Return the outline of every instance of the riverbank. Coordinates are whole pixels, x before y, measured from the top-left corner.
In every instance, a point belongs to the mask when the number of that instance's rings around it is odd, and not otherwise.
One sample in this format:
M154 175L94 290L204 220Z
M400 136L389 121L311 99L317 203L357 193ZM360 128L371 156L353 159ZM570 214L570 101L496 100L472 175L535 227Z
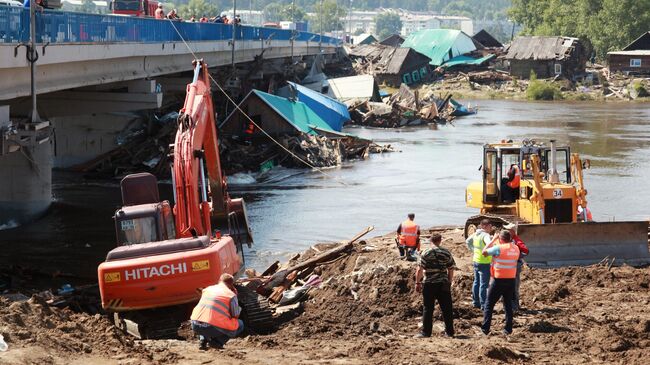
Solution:
M414 290L413 277L415 263L399 260L392 234L358 242L349 255L321 267L322 287L312 291L304 307L272 334L234 339L222 350L199 351L196 339L134 341L115 330L107 316L85 314L51 308L38 299L13 303L0 298L0 330L9 345L9 351L0 354L2 364L160 364L266 364L289 363L330 364L438 363L461 364L497 361L504 363L611 363L644 364L650 345L650 272L645 268L595 266L580 268L565 268L549 270L524 268L522 276L522 313L515 317L514 334L508 338L509 348L502 347L505 339L500 333L503 323L503 313L498 304L491 337L479 336L480 311L472 307L470 295L472 278L471 259L459 228L439 227L424 231L426 237L435 231L443 234L443 245L453 253L459 268L452 284L456 338L446 338L437 334L428 339L414 339L420 321L421 299ZM328 245L319 245L300 254L298 261L312 256ZM434 333L442 331L439 310L435 311Z
M429 84L423 85L418 88L420 95L427 95L431 93L438 95L452 94L455 99L528 100L555 100L578 101L617 101L650 102L650 79L644 78L627 77L623 75L613 75L608 78L602 77L602 81L589 83L572 83L567 80L520 80L496 71L485 71L466 74L460 73L446 75L441 79Z

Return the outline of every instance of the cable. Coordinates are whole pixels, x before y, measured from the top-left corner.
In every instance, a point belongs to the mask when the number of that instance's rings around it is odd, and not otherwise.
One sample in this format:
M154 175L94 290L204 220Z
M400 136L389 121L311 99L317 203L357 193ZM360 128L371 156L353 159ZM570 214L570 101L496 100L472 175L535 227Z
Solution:
M246 118L250 122L262 132L263 134L289 154L307 166L317 171L326 177L331 179L345 186L349 185L341 180L328 174L321 169L304 160L288 149L269 134L250 118L239 106L226 92L208 71L209 77L217 87L235 107L239 112L243 114ZM195 60L199 59L195 53L186 41L177 28L171 19L167 18L170 23L185 45L188 50L193 56Z

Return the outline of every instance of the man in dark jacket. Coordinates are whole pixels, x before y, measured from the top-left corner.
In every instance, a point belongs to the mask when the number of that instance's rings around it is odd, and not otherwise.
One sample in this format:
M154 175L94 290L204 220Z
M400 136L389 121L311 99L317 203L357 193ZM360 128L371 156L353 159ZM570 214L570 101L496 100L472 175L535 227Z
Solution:
M451 290L451 284L453 277L453 271L456 266L452 255L447 249L440 247L442 238L440 234L434 234L431 238L432 246L423 251L418 259L418 265L415 276L416 282L416 291L423 293L423 324L422 331L416 336L417 338L430 337L432 332L434 307L436 300L438 301L442 314L445 325L445 335L449 337L454 337L453 318L453 308Z

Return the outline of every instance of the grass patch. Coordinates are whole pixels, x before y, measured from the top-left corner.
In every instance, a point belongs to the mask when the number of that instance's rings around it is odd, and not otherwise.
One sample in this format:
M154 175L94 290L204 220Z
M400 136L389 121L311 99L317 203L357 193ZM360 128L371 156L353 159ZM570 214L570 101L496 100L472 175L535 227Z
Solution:
M534 72L531 72L530 81L526 91L526 97L531 100L559 100L563 99L563 95L558 85L552 82L547 82L542 80L538 80Z

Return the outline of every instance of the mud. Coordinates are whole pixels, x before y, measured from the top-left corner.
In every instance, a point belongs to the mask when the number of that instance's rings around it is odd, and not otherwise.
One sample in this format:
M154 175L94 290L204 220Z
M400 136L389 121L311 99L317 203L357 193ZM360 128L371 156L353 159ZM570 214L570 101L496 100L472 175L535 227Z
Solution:
M434 315L434 335L428 339L413 339L419 329L421 300L414 290L413 274L415 263L399 260L392 237L377 237L358 244L352 254L320 268L324 283L320 289L311 292L303 312L282 325L275 334L234 339L222 350L199 351L195 338L177 340L134 341L118 332L106 316L82 314L50 308L37 298L18 303L0 302L0 330L9 344L9 352L0 353L0 364L66 364L70 363L133 364L177 363L182 364L424 364L510 363L514 364L589 363L646 364L650 346L650 269L644 268L595 266L546 270L524 268L522 276L522 310L515 317L514 333L510 336L502 336L503 312L499 303L493 321L493 333L486 337L478 330L483 314L472 306L470 293L472 281L471 258L462 238L462 230L450 228L443 231L443 246L451 250L459 267L453 282L455 338L446 338L439 334L443 329L438 309ZM305 259L317 253L316 248L302 253L298 260ZM328 245L317 245L317 249L323 250Z

